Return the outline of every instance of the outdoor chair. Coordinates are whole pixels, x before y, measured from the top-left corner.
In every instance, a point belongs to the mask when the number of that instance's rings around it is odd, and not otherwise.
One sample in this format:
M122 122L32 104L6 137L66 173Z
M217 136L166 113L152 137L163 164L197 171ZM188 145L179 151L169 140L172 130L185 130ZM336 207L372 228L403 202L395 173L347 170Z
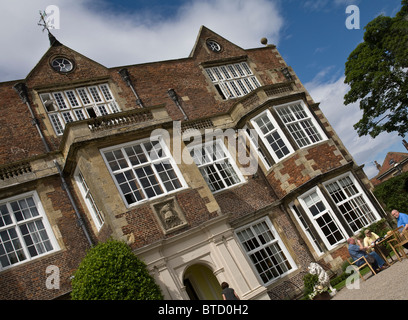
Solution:
M370 264L366 259L365 256L363 256L353 261L351 258L348 258L348 261L353 268L359 273L360 277L364 282L365 280L362 274L361 273L361 269L362 269L366 266L368 266L374 275L376 275L376 273ZM358 267L355 263L359 261L360 260L364 260L364 263Z
M401 232L402 228L403 229L403 225L398 228L393 230L392 232L393 238L387 241L394 252L399 261L401 261L400 255L404 258L408 258L404 250L404 246L403 245L408 243L408 236L407 232Z

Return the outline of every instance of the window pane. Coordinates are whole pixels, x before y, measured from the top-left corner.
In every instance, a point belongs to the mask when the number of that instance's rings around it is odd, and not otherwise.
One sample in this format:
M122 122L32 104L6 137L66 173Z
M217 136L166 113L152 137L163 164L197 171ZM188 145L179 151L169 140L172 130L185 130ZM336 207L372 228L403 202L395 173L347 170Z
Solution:
M241 179L238 173L234 167L230 158L228 151L224 149L221 141L213 141L215 142L204 144L206 145L195 146L190 149L190 153L199 169L204 179L208 185L211 191L215 192L226 188L241 182Z
M317 124L313 120L312 116L307 113L305 107L300 103L296 103L294 104L285 106L277 107L276 109L278 114L286 126L292 136L295 140L299 147L304 147L317 142L324 140L317 128Z
M181 187L181 183L180 183L174 170L171 164L163 162L163 163L156 164L155 167L157 171L159 174L160 178L164 184L167 191L171 191L175 189L177 189Z
M258 87L260 87L259 81L256 78L249 66L245 61L241 63L224 65L223 66L208 68L205 69L210 79L214 84L215 87L220 94L223 99L227 99L239 97L245 95L254 90Z
M0 205L0 227L2 227L6 225L8 225L12 223L12 220L10 214L6 205Z
M0 232L0 261L3 268L10 265L17 263L26 259L24 252L19 239L18 238L17 233L14 228L12 228Z
M125 151L130 160L132 165L136 165L147 162L147 158L141 146L142 145L136 145L134 146L133 146L125 148Z
M290 263L288 258L282 249L280 241L273 236L273 232L265 221L263 221L238 232L237 233L238 238L243 247L248 254L250 259L263 282L266 283L286 273L292 269L291 263Z
M356 232L362 228L367 226L372 223L375 222L376 218L363 196L349 176L340 179L325 186L327 190L349 225L353 232Z
M105 157L108 165L116 172L114 176L127 203L131 204L144 199L153 198L163 194L169 192L182 188L182 184L171 162L171 157L165 153L160 141L150 141L126 146L122 149L104 152ZM131 167L122 174L118 172L121 169Z
M80 121L89 118L94 118L112 113L120 112L120 110L109 88L108 84L101 84L103 85L78 88L74 88L63 92L44 93L40 95L44 107L49 116L57 135L62 135L64 131L63 123L69 123L75 121ZM55 112L52 114L49 112Z

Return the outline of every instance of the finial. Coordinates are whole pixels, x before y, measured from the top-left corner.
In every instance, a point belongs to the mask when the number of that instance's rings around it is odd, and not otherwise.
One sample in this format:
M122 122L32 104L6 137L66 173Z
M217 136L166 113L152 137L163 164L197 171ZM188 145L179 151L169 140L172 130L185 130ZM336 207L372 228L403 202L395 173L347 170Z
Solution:
M40 21L39 19L38 25L43 27L43 32L46 30L48 33L48 35L50 43L51 46L56 45L61 45L61 44L50 31L50 29L55 28L52 24L47 21L47 14L44 10L43 12L39 11L40 17Z
M46 29L49 34L50 32L49 28L53 28L53 26L46 21L47 14L44 10L43 12L39 11L40 17L40 21L39 19L38 25L43 27L43 33Z

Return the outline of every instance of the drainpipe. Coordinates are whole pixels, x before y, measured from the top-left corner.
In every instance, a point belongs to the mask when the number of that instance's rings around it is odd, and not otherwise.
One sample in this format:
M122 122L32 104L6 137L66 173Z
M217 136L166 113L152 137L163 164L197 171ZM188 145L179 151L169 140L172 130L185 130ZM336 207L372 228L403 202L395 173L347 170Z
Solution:
M144 107L141 100L138 95L132 83L129 72L128 71L126 68L123 68L118 71L118 72L122 78L122 79L131 89L135 96L137 100L136 102L141 108L145 108Z
M82 229L87 239L90 246L93 247L93 243L89 234L86 228L86 226L81 216L73 198L68 186L64 177L61 169L60 166L56 160L54 160L54 163L56 167L57 168L61 179L63 190L65 190L74 209L75 213L77 217L78 224Z
M182 113L184 117L184 120L188 120L188 118L180 103L177 95L174 89L169 89L168 92L168 94L170 97L175 103L179 109Z
M34 114L28 98L27 91L25 84L20 82L14 85L13 88L19 95L22 101L26 104L31 115L32 121L32 123L36 128L40 136L47 153L51 151L43 135L39 126L39 122L37 118L36 118Z

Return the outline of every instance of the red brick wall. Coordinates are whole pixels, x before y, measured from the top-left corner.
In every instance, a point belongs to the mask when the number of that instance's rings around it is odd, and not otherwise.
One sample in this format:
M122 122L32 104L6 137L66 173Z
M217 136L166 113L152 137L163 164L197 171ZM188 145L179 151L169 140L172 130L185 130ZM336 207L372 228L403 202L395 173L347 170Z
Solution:
M138 207L116 216L116 218L120 218L125 217L128 224L122 228L123 234L126 236L134 235L134 243L130 244L132 248L139 248L143 246L165 238L171 237L203 223L217 216L217 212L209 212L206 206L207 200L199 195L198 190L188 190L179 193L175 196L176 200L187 220L187 225L183 228L177 231L165 235L161 229L153 211L149 203Z
M84 256L86 251L89 247L88 243L82 231L77 222L76 216L70 202L61 186L59 178L47 180L47 184L52 185L56 190L46 195L51 201L52 205L56 212L60 211L62 216L57 219L56 224L61 234L63 240L63 244L60 251L43 256L33 260L0 272L0 300L17 299L53 299L71 291L70 278ZM60 268L60 290L47 289L46 284L47 277L51 275L46 273L46 268L51 265L54 265Z
M322 174L342 165L340 161L344 158L340 155L335 155L334 153L337 149L336 147L327 143L321 143L319 144L308 148L308 153L305 157L307 161L314 160L314 164L312 164L312 169L316 170L320 170ZM290 184L294 184L297 188L311 179L310 175L305 175L301 172L307 168L303 162L296 164L296 161L299 160L299 155L296 154L286 160L282 161L284 167L278 171L282 175L288 174L290 178L286 181ZM275 177L274 170L266 177L279 198L284 197L287 193L283 187L281 181Z

